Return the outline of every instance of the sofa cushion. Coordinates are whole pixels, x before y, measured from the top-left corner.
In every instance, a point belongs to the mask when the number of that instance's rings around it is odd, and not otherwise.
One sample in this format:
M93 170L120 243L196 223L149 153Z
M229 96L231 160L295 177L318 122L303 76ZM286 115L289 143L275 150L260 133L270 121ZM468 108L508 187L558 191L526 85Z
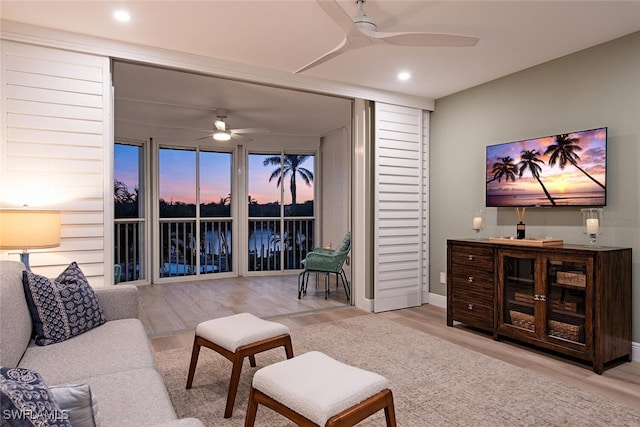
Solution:
M160 375L155 369L149 368L124 371L89 378L85 378L80 381L89 384L99 403L100 417L102 427L150 426L156 424L163 423L177 418L163 381Z
M29 368L39 372L48 384L60 384L78 382L83 378L91 377L121 371L155 366L151 349L142 323L137 319L122 319L108 322L101 326L68 340L46 346L38 346L32 343L27 349L19 365L20 367Z
M24 292L22 281L24 266L21 262L2 260L0 266L0 366L11 367L17 366L31 339L32 327L31 319Z
M71 384L65 385L50 386L49 389L55 401L63 412L66 412L69 421L73 427L100 427L98 406L97 401L88 384Z
M94 292L77 264L73 261L54 281L26 270L23 277L24 288L35 331L35 342L39 345L47 345L63 341L106 323L106 318L101 309Z
M27 426L50 426L71 427L66 414L62 412L39 374L28 369L0 367L0 400L2 411L0 415L1 425L20 427Z

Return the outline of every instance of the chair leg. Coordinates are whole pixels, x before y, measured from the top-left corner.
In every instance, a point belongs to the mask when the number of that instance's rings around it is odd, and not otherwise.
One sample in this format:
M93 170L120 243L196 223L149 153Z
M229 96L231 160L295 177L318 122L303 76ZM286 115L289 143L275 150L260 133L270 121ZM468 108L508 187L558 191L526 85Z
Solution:
M298 299L301 299L303 288L304 279L305 271L302 271L298 276Z
M303 295L306 295L307 291L308 284L309 278L309 274L311 274L307 271L306 270L305 275L303 291Z
M198 359L201 346L197 341L199 337L195 336L194 339L194 343L192 351L192 355L187 379L186 390L191 388Z
M350 300L350 289L346 275L346 274L343 269L342 269L339 274L342 280L343 286L345 290L346 295L348 300Z
M325 299L328 299L328 295L330 294L330 273L325 273Z
M236 353L234 357L231 377L230 380L227 400L225 409L224 418L230 418L232 415L233 408L238 388L244 357L240 354ZM255 357L254 362L255 364Z

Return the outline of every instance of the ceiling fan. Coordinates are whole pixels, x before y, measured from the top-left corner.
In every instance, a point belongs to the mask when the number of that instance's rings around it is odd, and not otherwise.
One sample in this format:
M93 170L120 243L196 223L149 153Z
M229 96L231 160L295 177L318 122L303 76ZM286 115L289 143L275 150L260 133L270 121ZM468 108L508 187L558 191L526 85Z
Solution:
M415 32L385 32L377 31L377 26L374 21L367 16L364 10L364 4L366 0L356 0L358 11L352 19L335 0L317 0L317 2L331 19L343 30L345 37L337 47L294 72L299 73L323 63L345 52L375 44L388 44L400 46L431 47L473 47L478 43L479 37L437 33Z
M212 138L217 141L228 141L233 138L247 142L252 139L243 136L243 134L256 133L269 133L269 130L264 128L255 128L231 129L229 125L225 120L227 117L228 111L224 109L218 109L216 112L216 119L214 123L213 132L209 135L200 139Z

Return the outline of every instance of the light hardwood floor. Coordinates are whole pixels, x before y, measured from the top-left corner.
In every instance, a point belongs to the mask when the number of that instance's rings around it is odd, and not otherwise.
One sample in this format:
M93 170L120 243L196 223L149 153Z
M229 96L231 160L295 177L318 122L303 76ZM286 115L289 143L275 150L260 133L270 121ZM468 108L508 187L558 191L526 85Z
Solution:
M249 312L262 318L331 309L349 304L343 286L335 287L335 274L331 279L330 292L326 300L324 291L325 287L324 276L319 276L320 280L316 288L316 276L311 274L306 294L301 299L297 299L297 275L291 275L256 277L245 277L166 284L156 284L139 287L140 306L140 317L150 337L174 334L187 331L193 331L199 322L243 312Z
M475 351L593 393L629 406L640 408L640 362L625 363L607 370L600 376L587 367L554 355L531 349L509 341L495 341L485 334L459 325L452 327L446 327L446 310L427 304L419 307L374 314L346 305L345 291L332 285L330 299L324 300L323 285L316 290L314 284L310 283L308 294L301 299L297 299L296 276L272 277L227 279L186 284L152 285L140 288L140 308L141 318L147 328L154 351L160 351L175 348L190 348L193 342L195 325L201 321L245 311L291 326L302 326L350 318L357 316L382 316L390 320L451 342L470 350L469 357L473 357Z

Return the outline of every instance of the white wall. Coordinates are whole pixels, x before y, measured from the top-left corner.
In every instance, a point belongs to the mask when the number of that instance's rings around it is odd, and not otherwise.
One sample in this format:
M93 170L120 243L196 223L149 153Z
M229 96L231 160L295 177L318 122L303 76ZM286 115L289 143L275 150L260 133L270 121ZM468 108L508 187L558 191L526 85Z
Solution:
M351 230L351 146L350 130L346 128L341 128L322 138L320 157L321 167L321 216L321 234L315 242L316 246L323 246L328 243L332 243L332 248L336 248L344 236L346 232Z
M470 226L473 208L484 207L485 175L485 146L494 144L603 126L608 126L607 206L604 211L604 231L597 241L603 245L633 248L633 341L640 342L640 200L639 196L640 134L640 32L582 51L438 100L431 120L431 240L431 291L444 296L447 287L439 283L439 272L446 272L446 239L472 237ZM527 237L553 236L569 243L588 243L582 232L580 208L526 209ZM482 232L483 237L514 235L516 220L514 210L510 208L487 208L486 227Z
M111 79L108 59L91 55L2 41L2 117L7 119L2 125L2 143L0 147L0 207L15 208L26 204L31 208L61 210L61 244L57 248L31 251L30 262L33 272L55 278L71 261L77 261L93 286L101 286L112 280L113 272L104 265L112 265L112 245L111 221L105 222L105 212L111 212L112 194ZM2 251L2 258L18 260L18 251Z

